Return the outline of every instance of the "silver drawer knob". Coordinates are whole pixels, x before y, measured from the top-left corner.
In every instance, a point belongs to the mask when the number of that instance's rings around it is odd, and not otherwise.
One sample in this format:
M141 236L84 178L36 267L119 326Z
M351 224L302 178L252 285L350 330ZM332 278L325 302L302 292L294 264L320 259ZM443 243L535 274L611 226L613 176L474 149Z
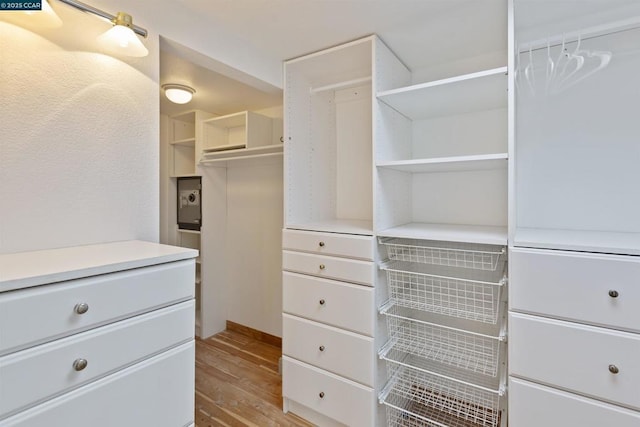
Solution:
M80 359L76 359L73 363L73 368L77 371L81 371L85 369L87 367L88 363L86 359L78 358Z
M320 392L319 395L319 396L321 399L324 398L325 394L324 392Z
M85 313L89 310L89 307L87 303L78 303L80 304L76 304L74 308L75 313L81 315Z
M615 365L611 364L613 365L609 365L608 370L613 374L618 374L619 372L619 368Z
M610 290L609 289L608 294L611 298L617 298L619 296L619 292L616 290Z
M323 352L325 350L325 346L321 345L319 348L319 351Z
M325 246L325 242L321 241L320 240L319 245L320 247L324 247Z
M319 302L320 305L324 305L325 304L325 300L324 299L320 299Z
M323 264L320 264L319 267L320 270L323 270L327 267Z

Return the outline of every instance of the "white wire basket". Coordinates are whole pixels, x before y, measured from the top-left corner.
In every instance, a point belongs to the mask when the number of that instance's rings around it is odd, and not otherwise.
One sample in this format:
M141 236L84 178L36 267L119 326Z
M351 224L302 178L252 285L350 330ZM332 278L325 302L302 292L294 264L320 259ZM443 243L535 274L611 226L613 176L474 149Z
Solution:
M469 427L497 427L500 422L500 396L472 386L459 383L443 377L430 374L406 367L402 367L396 371L379 396L380 402L386 405L388 426Z
M502 246L450 242L380 237L378 242L386 247L388 259L393 260L471 269L494 271L506 261L506 248Z
M382 308L380 312L385 315L390 338L388 343L399 351L442 364L492 377L496 377L498 373L501 343L506 339L502 336L496 337L435 324L407 317L402 314L396 305L389 303Z
M507 280L502 270L467 272L461 270L456 271L449 267L436 267L406 262L393 261L381 265L381 269L387 272L387 282L390 300L399 306L421 310L429 312L496 325L499 317L502 290Z

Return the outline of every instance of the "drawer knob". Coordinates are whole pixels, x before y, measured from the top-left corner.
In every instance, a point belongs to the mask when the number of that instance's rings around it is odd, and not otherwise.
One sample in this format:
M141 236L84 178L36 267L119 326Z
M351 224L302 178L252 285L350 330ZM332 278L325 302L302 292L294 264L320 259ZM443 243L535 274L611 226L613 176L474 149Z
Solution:
M611 298L617 298L619 296L619 292L615 290L610 290L609 289L608 294Z
M608 370L613 374L618 374L619 372L619 368L615 365L611 364L613 365L609 365Z
M325 246L325 242L321 241L320 240L319 245L320 247L324 247Z
M321 399L324 398L325 394L324 392L320 392L319 395L319 396Z
M325 304L325 300L324 299L320 299L319 302L320 305L324 305Z
M324 264L320 264L319 267L320 270L324 270L326 268Z
M321 345L319 348L319 351L322 352L325 350L325 346Z
M78 303L80 304L76 304L74 308L75 313L81 315L85 313L89 310L89 307L87 303Z
M78 358L80 359L76 359L73 363L73 368L77 371L81 371L85 369L87 367L88 363L86 359Z

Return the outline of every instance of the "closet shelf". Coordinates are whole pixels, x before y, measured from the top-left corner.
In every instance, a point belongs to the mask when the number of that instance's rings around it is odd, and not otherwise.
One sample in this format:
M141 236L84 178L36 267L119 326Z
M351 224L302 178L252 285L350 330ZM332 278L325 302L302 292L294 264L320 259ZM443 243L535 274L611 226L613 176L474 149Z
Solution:
M500 396L496 394L411 368L402 366L392 372L391 378L379 396L379 401L387 406L387 425L393 427L408 426L459 427L498 427L500 420Z
M376 166L405 172L420 173L449 172L459 172L464 171L487 170L506 169L507 165L508 153L498 153L496 154L475 155L435 158L407 160L378 162Z
M533 228L525 228L517 227L515 234L513 246L546 249L555 249L587 252L629 255L640 255L640 233L624 232L588 231L584 230L568 230Z
M191 147L195 145L195 138L193 137L189 138L187 138L179 140L174 141L170 141L169 144L172 145L191 146Z
M250 148L242 148L243 146L238 149L220 151L218 147L212 150L203 150L200 163L206 165L206 164L219 163L240 160L258 158L282 156L283 152L283 144L278 144L276 145L269 145Z
M301 223L296 223L288 224L286 228L293 229L311 231L352 234L357 235L366 235L370 236L373 234L372 227L372 221L364 220L331 219L326 219L324 220L320 220Z
M498 373L500 350L501 343L507 339L502 335L497 337L462 330L406 317L398 306L392 303L387 303L379 312L385 316L390 337L389 342L396 350L422 358L467 371L492 377L496 377Z
M192 173L184 173L186 174L181 174L171 175L170 178L191 177L198 177L202 176L200 174Z
M498 265L506 261L506 248L500 246L457 243L442 241L428 241L412 239L403 239L384 237L379 237L379 243L386 247L389 260L415 262L425 264L493 271L497 269Z
M498 68L454 77L381 92L376 95L378 99L412 120L424 119L434 117L462 114L507 107L507 67Z
M382 237L392 237L414 239L431 240L455 242L462 242L495 245L507 245L507 228L495 226L463 225L451 224L409 223L379 231L377 234Z

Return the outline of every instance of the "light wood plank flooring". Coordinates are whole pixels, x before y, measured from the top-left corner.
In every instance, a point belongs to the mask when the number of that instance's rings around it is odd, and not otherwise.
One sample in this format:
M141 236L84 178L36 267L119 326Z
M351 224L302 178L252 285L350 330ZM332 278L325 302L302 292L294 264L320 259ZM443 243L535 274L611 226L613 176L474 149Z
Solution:
M223 426L249 426L254 427L277 426L298 426L305 427L313 425L290 413L285 415L282 411L281 377L278 371L278 360L281 355L281 347L259 341L254 338L235 331L227 330L205 340L196 339L196 374L195 417L196 427Z

